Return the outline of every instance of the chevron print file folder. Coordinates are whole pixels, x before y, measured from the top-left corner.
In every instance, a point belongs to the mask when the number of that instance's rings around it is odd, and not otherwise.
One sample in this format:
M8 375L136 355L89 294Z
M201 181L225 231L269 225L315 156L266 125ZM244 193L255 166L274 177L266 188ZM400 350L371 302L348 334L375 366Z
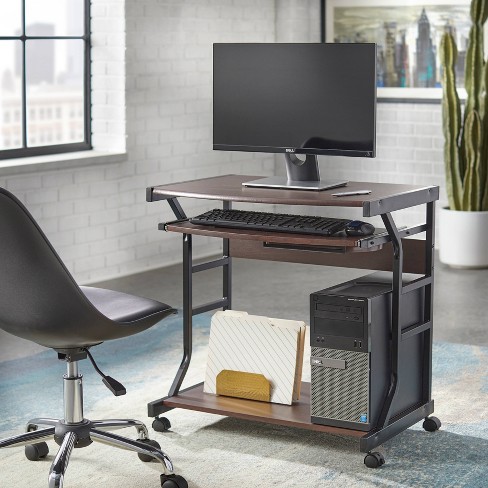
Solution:
M204 385L204 392L216 394L216 377L223 370L237 371L262 374L271 383L271 402L289 404L299 399L300 391L306 326L304 322L271 318L262 316L250 315L245 312L228 310L217 312L212 316L206 374Z

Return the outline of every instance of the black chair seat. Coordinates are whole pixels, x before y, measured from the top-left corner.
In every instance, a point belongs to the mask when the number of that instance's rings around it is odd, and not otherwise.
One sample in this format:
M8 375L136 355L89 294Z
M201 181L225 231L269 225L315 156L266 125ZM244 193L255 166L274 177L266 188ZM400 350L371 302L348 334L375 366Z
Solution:
M172 307L164 303L154 300L111 290L85 286L79 287L91 303L104 315L111 320L117 322L121 325L128 325L148 319L157 320L156 316L160 314L164 317L173 311Z

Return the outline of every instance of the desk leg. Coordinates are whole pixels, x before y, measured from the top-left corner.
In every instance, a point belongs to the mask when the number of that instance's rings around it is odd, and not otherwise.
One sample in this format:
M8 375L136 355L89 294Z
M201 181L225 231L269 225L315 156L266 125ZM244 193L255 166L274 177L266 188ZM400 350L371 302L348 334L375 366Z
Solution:
M228 260L227 264L223 265L223 297L227 299L227 304L223 308L223 310L232 309L232 259L229 254L230 250L229 239L223 239L223 258ZM233 204L229 201L223 201L223 210L230 210Z
M435 242L435 202L427 203L426 214L427 231L426 232L426 267L425 274L431 278L430 284L426 285L425 294L424 321L430 321L431 327L424 332L424 363L423 394L425 402L431 402L432 372L433 319L434 279L434 264Z
M425 275L420 286L424 286L424 306L423 325L416 333L424 333L423 352L423 380L422 405L391 420L391 408L398 386L399 357L400 345L402 340L411 336L408 331L402 334L401 325L401 303L403 292L402 278L403 266L403 250L400 235L390 214L383 214L382 217L393 245L393 278L392 303L391 373L390 386L382 408L376 428L366 434L360 441L360 447L363 452L368 452L375 447L409 427L423 418L427 418L434 410L434 403L431 397L432 367L433 306L434 245L435 213L434 202L429 202L426 209ZM424 429L429 430L425 425Z
M183 234L183 353L183 358L172 385L168 394L169 397L176 395L180 388L189 366L192 352L192 319L193 315L192 300L192 238L191 234Z
M183 358L170 389L167 397L148 403L148 417L154 417L173 409L173 407L167 407L162 404L164 400L178 394L182 383L189 367L192 353L192 319L193 315L192 300L192 238L191 234L183 234Z
M166 399L178 395L181 386L190 364L192 352L192 320L194 315L210 310L222 307L225 309L231 308L231 298L232 288L231 284L232 272L232 265L230 255L229 239L223 239L223 257L219 260L193 266L192 253L192 234L183 234L183 358L170 389L167 397L155 401L148 404L148 416L155 416L173 409L160 404ZM222 266L223 270L223 298L213 302L194 308L193 306L192 283L193 273L215 267ZM168 201L175 214L179 218L186 216L176 199L169 199ZM231 202L223 202L224 209L231 209Z
M399 357L401 335L400 316L402 291L403 253L402 242L397 228L390 213L381 215L384 223L392 242L393 248L393 276L392 299L392 329L391 352L391 376L389 389L378 420L378 427L383 428L387 426L391 415L391 406L397 390L398 379Z

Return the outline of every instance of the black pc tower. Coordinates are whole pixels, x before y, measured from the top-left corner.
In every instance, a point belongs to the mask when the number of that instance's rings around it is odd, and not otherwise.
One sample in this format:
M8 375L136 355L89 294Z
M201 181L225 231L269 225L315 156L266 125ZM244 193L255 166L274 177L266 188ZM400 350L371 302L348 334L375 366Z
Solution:
M311 423L368 431L375 428L389 387L391 370L390 348L392 320L392 273L378 272L319 291L311 294ZM392 404L392 417L423 403L424 334L417 334L401 341L397 393ZM423 321L425 288L419 288L402 295L401 310L402 329ZM417 279L417 275L403 274L403 285Z

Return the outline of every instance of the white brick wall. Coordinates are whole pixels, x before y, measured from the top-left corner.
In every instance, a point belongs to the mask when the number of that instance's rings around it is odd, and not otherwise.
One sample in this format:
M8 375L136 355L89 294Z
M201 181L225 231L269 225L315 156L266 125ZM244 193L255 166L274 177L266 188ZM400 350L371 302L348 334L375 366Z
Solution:
M276 0L276 42L320 42L320 2L315 0Z
M411 184L418 185L437 185L441 187L440 200L445 202L447 198L445 193L443 157L443 139L441 121L441 104L377 103L377 158L320 157L322 175L332 179ZM398 212L395 216L398 225L408 225L420 223L425 219L425 205ZM351 213L350 209L338 211L338 216L345 216ZM379 217L373 223L383 226ZM361 217L358 210L354 217Z
M91 51L92 67L92 127L93 133L92 142L95 149L103 151L124 151L126 146L125 87L125 15L124 0L91 0L92 49Z
M0 172L0 185L14 192L30 209L78 281L90 282L178 262L181 258L181 237L157 231L157 221L173 219L166 203L145 203L145 186L228 173L257 174L265 175L283 171L282 155L215 152L211 150L211 46L213 42L306 42L319 40L319 1L308 0L93 0L93 123L95 148L127 152L127 161L47 170L40 169L18 172ZM440 105L378 104L378 156L376 160L336 158L321 158L322 174L358 180L411 182L418 184L443 184ZM201 255L213 253L219 244L207 238L198 238L196 249ZM202 211L214 203L183 199L182 204L189 214ZM414 211L406 217L417 221Z

